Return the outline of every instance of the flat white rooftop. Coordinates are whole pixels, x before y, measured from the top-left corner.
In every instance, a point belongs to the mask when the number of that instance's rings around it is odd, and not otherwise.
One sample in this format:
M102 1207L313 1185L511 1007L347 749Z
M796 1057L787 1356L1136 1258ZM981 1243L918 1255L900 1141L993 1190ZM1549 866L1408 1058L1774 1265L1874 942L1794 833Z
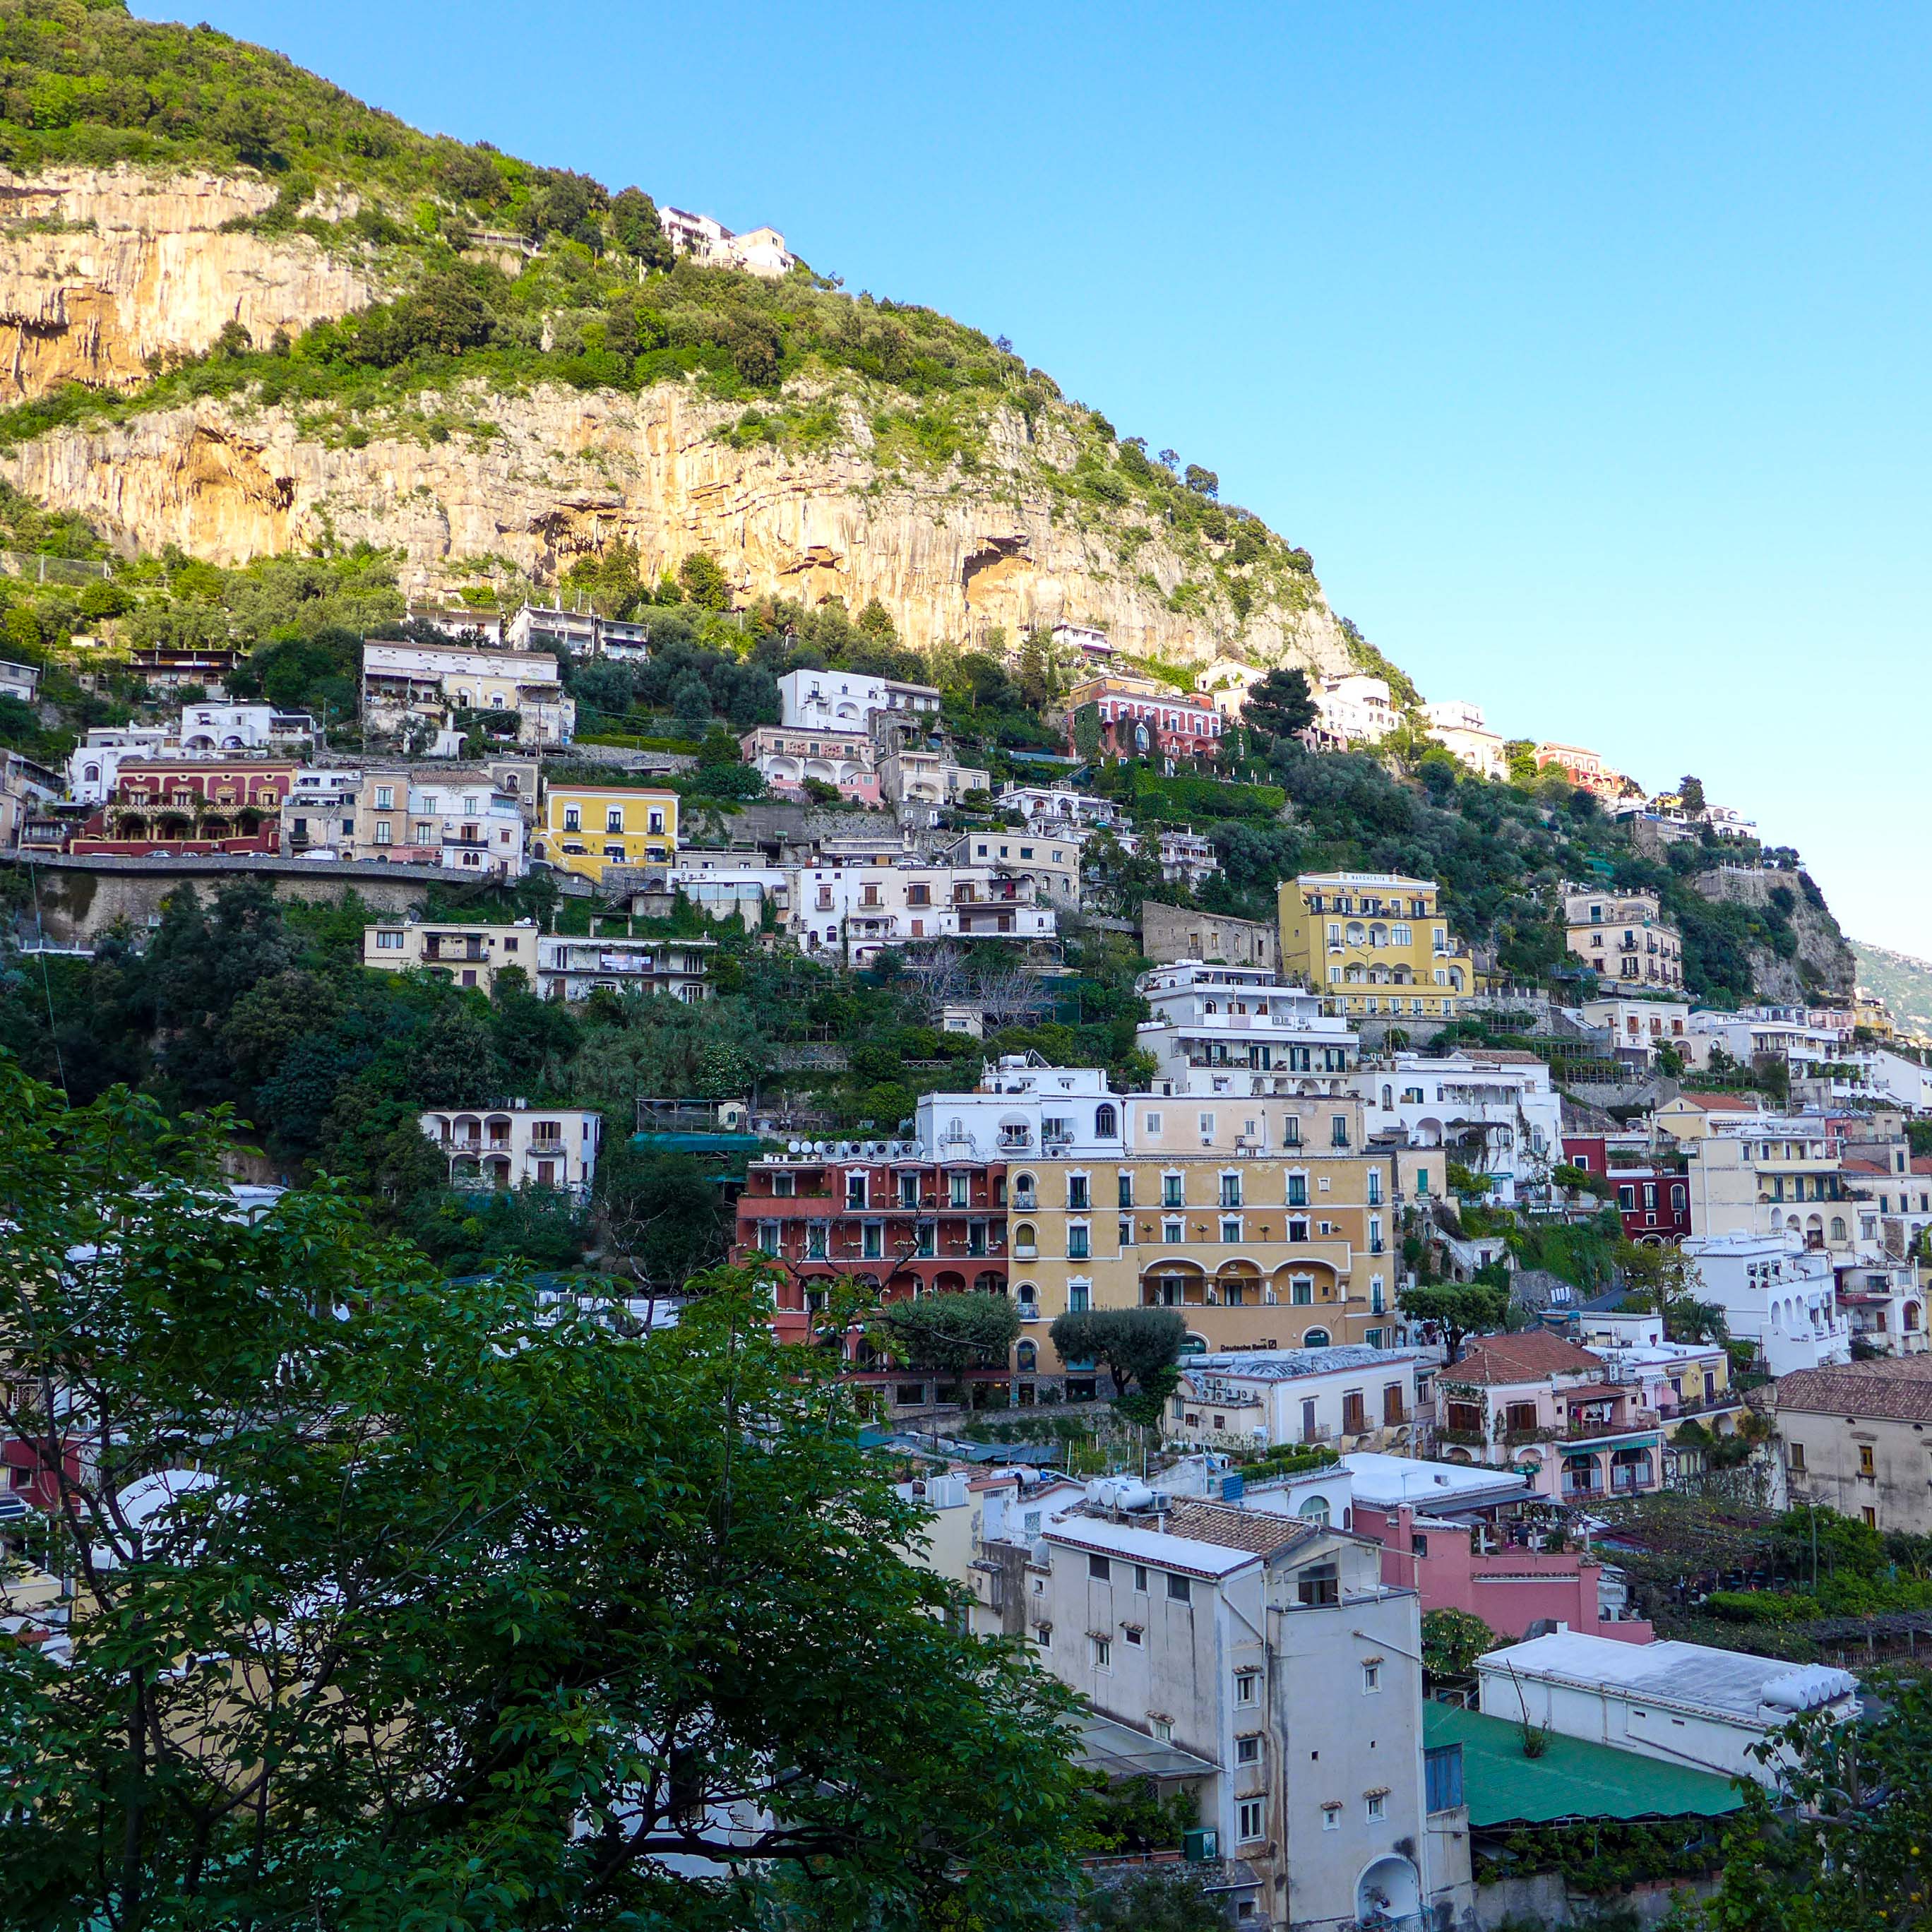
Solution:
M1354 1451L1343 1455L1341 1465L1352 1473L1354 1501L1378 1508L1442 1509L1527 1496L1530 1487L1528 1478L1503 1470L1412 1458L1378 1452Z

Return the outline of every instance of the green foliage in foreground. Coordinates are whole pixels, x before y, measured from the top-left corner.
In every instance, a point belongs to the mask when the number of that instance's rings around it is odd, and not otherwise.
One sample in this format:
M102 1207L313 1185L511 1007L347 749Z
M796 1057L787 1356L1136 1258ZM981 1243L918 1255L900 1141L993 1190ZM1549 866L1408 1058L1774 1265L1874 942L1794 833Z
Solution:
M62 1667L23 1646L0 1648L0 1714L10 1801L0 1822L8 1922L44 1926L722 1929L789 1922L878 1932L983 1924L1025 1931L1063 1923L1088 1796L1060 1725L1070 1695L1007 1648L960 1635L947 1584L894 1553L920 1536L915 1515L857 1447L857 1419L826 1353L771 1340L768 1284L751 1270L715 1274L675 1330L629 1340L595 1305L544 1304L513 1278L448 1282L327 1190L295 1192L253 1226L229 1208L218 1124L168 1124L151 1105L118 1090L78 1112L0 1061L0 1345L14 1372L0 1396L0 1433L31 1450L46 1440L45 1389L72 1398L48 1560L76 1579L74 1657ZM151 1514L122 1506L145 1486Z

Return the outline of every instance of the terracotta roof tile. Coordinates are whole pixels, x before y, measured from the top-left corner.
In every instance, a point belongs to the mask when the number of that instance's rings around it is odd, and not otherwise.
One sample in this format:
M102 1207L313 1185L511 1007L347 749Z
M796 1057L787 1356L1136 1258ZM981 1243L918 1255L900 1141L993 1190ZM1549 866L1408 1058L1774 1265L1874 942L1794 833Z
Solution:
M1804 1412L1932 1423L1932 1357L1921 1355L1796 1371L1779 1378L1775 1384L1777 1406Z
M1461 1360L1442 1371L1443 1380L1484 1385L1543 1380L1553 1375L1591 1374L1604 1368L1601 1357L1546 1330L1533 1329L1516 1334L1499 1334L1482 1337L1471 1344Z
M1170 1534L1267 1556L1308 1539L1327 1526L1309 1518L1282 1516L1200 1501L1178 1501L1162 1520L1162 1526Z
M1684 1102L1706 1112L1756 1112L1761 1110L1758 1097L1724 1094L1684 1091L1678 1097Z

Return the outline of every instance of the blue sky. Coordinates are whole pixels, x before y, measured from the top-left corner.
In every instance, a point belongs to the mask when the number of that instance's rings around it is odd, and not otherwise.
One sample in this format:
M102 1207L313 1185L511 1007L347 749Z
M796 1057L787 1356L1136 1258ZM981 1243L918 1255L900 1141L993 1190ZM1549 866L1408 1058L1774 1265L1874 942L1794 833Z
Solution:
M428 4L418 0L197 0L211 25L266 43L419 124L592 173L745 227L768 221L848 287L928 302L998 334L1120 427L1217 470L1223 491L1312 550L1328 596L1432 696L1474 698L1506 733L1583 742L1654 786L1688 771L1804 854L1849 932L1932 957L1932 882L1918 844L1928 677L1928 452L1932 10L1898 6L1064 6L1014 11L958 7Z

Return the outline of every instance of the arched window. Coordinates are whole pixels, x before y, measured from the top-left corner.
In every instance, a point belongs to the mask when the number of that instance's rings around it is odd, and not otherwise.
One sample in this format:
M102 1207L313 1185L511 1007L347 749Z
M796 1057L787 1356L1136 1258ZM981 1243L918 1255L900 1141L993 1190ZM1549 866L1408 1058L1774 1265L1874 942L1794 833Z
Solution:
M1385 1110L1392 1110L1394 1104L1392 1085L1385 1083L1382 1088L1381 1106Z
M1012 1234L1013 1251L1017 1256L1031 1257L1036 1251L1036 1229L1031 1223L1022 1222L1015 1226Z
M1299 1516L1325 1525L1331 1520L1330 1505L1326 1497L1318 1494L1309 1497L1300 1506L1297 1512Z
M1022 1341L1016 1346L1016 1357L1017 1370L1022 1373L1031 1373L1036 1370L1037 1354L1036 1346L1032 1341Z
M1324 1348L1331 1345L1328 1331L1322 1328L1312 1328L1305 1331L1302 1340L1301 1346L1309 1348Z
M86 782L98 782L100 776L100 768L98 764L89 764L84 768L84 778Z
M1022 1172L1014 1175L1012 1182L1014 1206L1024 1209L1033 1208L1036 1204L1034 1176L1030 1172Z
M1116 1137L1118 1131L1117 1109L1111 1104L1102 1104L1096 1111L1094 1130L1096 1138L1111 1138Z
M1846 1238L1846 1225L1843 1217L1834 1216L1830 1221L1830 1238L1834 1242L1843 1242Z

